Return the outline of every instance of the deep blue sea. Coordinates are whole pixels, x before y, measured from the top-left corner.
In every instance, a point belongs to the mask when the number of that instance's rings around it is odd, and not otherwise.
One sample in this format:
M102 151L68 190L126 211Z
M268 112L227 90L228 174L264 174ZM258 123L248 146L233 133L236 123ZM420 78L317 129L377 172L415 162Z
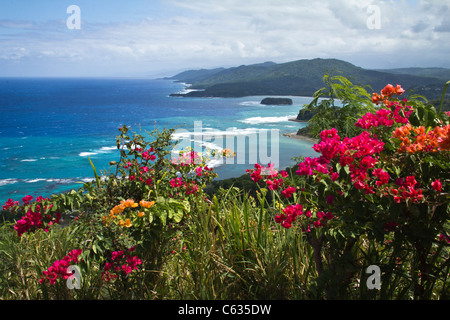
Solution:
M279 165L281 169L294 164L292 157L315 155L311 143L285 137L283 133L294 132L306 124L287 120L295 117L302 105L311 101L309 97L291 97L295 104L288 106L267 106L259 104L263 97L257 96L238 98L199 98L169 97L171 93L182 92L186 85L167 80L129 79L96 79L0 78L0 201L2 205L9 198L20 201L24 195L45 196L78 188L85 182L93 179L93 171L88 159L92 160L98 171L108 170L110 161L119 159L115 138L119 133L118 128L124 125L131 126L132 131L151 131L156 126L160 128L181 126L175 138L183 138L183 145L190 134L198 133L200 128L201 134L189 138L198 146L224 148L233 146L225 141L233 136L235 150L246 152L246 158L234 159L234 163L226 163L217 160L212 164L221 179L239 176L246 173L244 169L254 167L255 148L250 146L254 135L267 137L268 150L257 153L268 156L264 158L257 157L257 161L264 164L271 153L272 140L278 140ZM238 137L246 137L248 146L239 142Z

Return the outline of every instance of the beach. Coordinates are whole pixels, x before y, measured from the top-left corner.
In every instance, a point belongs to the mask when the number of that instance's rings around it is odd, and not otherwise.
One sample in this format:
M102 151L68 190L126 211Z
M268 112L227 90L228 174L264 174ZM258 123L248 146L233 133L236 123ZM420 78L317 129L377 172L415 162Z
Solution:
M285 133L282 135L291 138L309 142L312 143L318 143L319 141L319 139L314 138L303 135L298 135L297 132L293 132L289 133ZM294 119L296 118L290 118L289 121L304 123L306 123L309 121Z
M297 135L296 131L291 133L284 133L283 136L289 137L289 138L301 140L313 143L317 143L320 141L317 139L313 138L302 135Z

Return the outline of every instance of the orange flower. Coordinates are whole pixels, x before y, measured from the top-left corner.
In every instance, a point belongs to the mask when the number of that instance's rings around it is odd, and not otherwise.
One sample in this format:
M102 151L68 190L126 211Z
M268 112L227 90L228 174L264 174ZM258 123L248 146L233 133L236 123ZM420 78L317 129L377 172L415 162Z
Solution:
M400 95L406 91L399 85L397 85L394 89L395 94Z
M387 84L381 91L382 98L383 97L389 97L395 94L395 89L393 85L391 84Z
M110 210L110 217L111 215L115 215L119 214L124 211L125 207L126 206L120 205L118 205L116 206Z
M372 96L372 102L376 104L380 103L383 99L382 98L379 94L375 93L373 93Z
M134 202L135 201L131 199L127 199L126 201L121 200L121 205L124 205L126 207L131 207L133 208L138 206L138 204Z
M423 135L425 132L425 128L422 126L419 127L414 129L414 132L418 135Z
M131 220L127 218L125 221L125 222L122 220L119 221L119 225L121 226L130 227L132 226L131 221Z
M423 152L437 152L441 150L450 150L450 125L443 127L437 127L427 133L425 127L421 126L413 129L409 123L408 125L398 128L392 133L393 137L398 138L401 142L398 152L406 152L410 153ZM413 137L410 133L414 133Z
M396 85L396 87L390 84L387 84L381 91L381 97L385 98L386 97L388 98L394 95L400 95L405 91L400 85Z
M412 128L411 124L408 123L407 125L401 127L396 129L393 133L393 136L397 138L401 138L406 137L410 135L410 132Z
M143 200L142 199L139 203L140 206L145 208L149 208L153 206L155 203L155 201L151 201L151 202Z
M144 216L144 212L138 212L138 217L143 217Z
M446 125L440 132L440 134L437 139L437 143L438 147L442 150L450 151L450 125Z

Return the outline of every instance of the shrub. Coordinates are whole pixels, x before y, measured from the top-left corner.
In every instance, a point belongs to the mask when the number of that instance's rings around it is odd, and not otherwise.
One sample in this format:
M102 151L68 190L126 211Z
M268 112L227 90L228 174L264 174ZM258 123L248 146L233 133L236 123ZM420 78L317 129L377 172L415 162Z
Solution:
M312 147L321 155L316 158L307 158L299 164L296 174L303 178L303 184L309 186L293 193L291 187L281 181L277 187L283 195L294 195L293 199L274 220L289 229L294 222L300 224L302 233L314 250L317 270L319 274L316 285L319 292L324 292L326 298L339 298L350 297L352 288L357 287L362 296L369 295L366 288L359 282L369 264L377 264L383 271L383 283L379 294L380 298L402 298L429 299L436 295L446 297L448 288L449 253L447 240L449 217L448 184L450 177L449 119L446 113L437 113L434 107L395 98L404 92L400 86L387 85L379 94L373 94L373 101L378 107L375 113L367 113L354 124L364 132L352 137L341 138L335 128L324 130L320 133L320 142ZM273 182L271 174L265 177L258 176L258 168L250 173L270 186Z

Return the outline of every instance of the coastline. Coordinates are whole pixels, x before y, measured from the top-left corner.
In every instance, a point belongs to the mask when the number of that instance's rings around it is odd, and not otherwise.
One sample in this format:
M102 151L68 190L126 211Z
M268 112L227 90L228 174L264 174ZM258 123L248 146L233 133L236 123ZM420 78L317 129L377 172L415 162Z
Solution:
M302 135L297 135L296 131L291 133L284 133L283 136L285 136L289 138L300 140L316 144L319 143L319 139L317 139Z
M318 139L303 135L298 135L297 132L293 132L291 133L284 133L283 136L285 136L289 138L300 140L316 144L319 143L319 139ZM300 120L293 118L291 119L287 119L290 121L302 123L306 123L309 121L305 120Z
M307 123L309 121L305 120L300 120L293 118L289 119L288 120L290 121L303 123Z

